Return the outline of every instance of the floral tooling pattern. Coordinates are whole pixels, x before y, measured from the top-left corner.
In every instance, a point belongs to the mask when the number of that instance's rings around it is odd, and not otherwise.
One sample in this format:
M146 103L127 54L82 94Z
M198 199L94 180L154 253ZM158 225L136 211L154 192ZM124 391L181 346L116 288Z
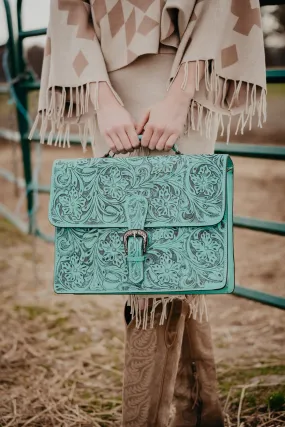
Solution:
M226 278L227 250L227 233L224 221L212 227L176 227L169 229L163 229L145 228L148 235L148 244L144 267L144 280L136 285L129 280L127 259L123 246L123 235L126 229L57 228L57 245L56 268L55 277L55 290L60 293L104 293L108 292L117 293L135 293L151 291L162 292L170 287L175 291L182 293L187 290L201 290L210 286L218 288L223 286Z
M220 221L223 215L225 199L224 189L226 155L204 155L186 156L154 156L118 158L67 160L59 160L55 162L53 171L51 199L49 217L52 224L56 226L71 227L77 226L82 227L124 227L128 226L125 210L123 205L127 198L134 194L144 196L148 202L148 210L145 222L145 227L164 226L213 225Z
M226 195L226 155L163 156L98 159L60 160L55 162L53 173L49 217L56 230L55 291L59 293L110 293L115 294L166 293L170 290L180 294L198 291L223 288L227 281L228 233ZM147 234L147 245L145 255L141 251L142 237L129 237L129 254L124 253L123 234L131 228L143 228Z

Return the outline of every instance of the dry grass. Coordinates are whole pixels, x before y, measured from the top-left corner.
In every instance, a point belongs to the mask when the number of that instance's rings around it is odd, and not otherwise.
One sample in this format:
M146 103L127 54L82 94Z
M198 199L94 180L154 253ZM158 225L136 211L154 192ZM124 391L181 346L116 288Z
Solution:
M51 303L47 300L45 304L40 303L36 295L28 295L29 302L17 295L20 286L11 286L14 279L9 283L1 283L0 333L0 426L114 426L119 425L121 406L121 383L123 339L122 332L109 327L108 320L112 314L108 309L100 308L100 314L96 310L96 305L93 301L83 311L81 306L77 310L61 302ZM0 229L1 239L4 235L6 252L17 244L22 246L23 254L28 252L30 245L29 239L23 237L2 220ZM11 266L1 268L2 276ZM100 334L96 329L100 327Z
M94 341L88 327L88 313L81 315L63 306L57 309L28 305L14 305L10 294L5 291L5 310L1 310L0 321L4 327L1 335L0 424L6 426L116 426L120 419L121 403L120 395L122 362L121 357L123 344L120 338L115 338L110 331L100 343Z

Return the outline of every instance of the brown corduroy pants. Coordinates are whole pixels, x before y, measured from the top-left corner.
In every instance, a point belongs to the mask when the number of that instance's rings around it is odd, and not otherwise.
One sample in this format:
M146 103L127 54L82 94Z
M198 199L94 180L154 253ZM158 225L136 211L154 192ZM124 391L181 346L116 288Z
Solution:
M122 427L224 427L223 416L219 400L210 326L208 321L198 322L188 315L189 305L184 301L176 299L168 306L168 317L163 325L159 325L160 309L157 310L153 329L137 329L135 325L135 319L131 320L129 306L125 306L126 341L123 392L123 416Z

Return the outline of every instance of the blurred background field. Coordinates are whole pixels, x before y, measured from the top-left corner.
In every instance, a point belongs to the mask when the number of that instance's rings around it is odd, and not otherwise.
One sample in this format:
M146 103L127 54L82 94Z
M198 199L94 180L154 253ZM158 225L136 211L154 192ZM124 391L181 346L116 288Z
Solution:
M123 298L112 296L57 296L52 291L53 268L53 246L37 238L25 235L4 219L0 219L0 292L0 427L25 427L120 426L121 396L124 343ZM227 427L285 427L285 315L283 311L231 295L207 297L214 340L221 398L225 409ZM256 217L264 220L285 221L284 195L285 191L285 162L234 157L235 173L235 197L234 210L236 215ZM236 279L238 284L285 297L285 254L284 237L235 228ZM285 84L268 85L268 120L263 129L254 128L251 132L231 138L233 142L285 146ZM264 20L268 65L279 67L285 63L284 7L278 11L268 8ZM23 219L27 219L24 189L0 177L0 201ZM53 159L84 157L80 147L65 149L43 146L41 152L40 183L48 186ZM0 139L0 166L15 174L21 183L23 173L20 147L17 142ZM14 107L6 95L0 95L0 128L7 128L13 137L17 129ZM37 220L42 230L52 235L53 230L47 219L48 195L40 195ZM37 94L33 93L30 99L32 117L36 108ZM33 143L33 160L37 160L37 152ZM37 48L36 58L40 58L42 48ZM86 155L92 156L90 148Z

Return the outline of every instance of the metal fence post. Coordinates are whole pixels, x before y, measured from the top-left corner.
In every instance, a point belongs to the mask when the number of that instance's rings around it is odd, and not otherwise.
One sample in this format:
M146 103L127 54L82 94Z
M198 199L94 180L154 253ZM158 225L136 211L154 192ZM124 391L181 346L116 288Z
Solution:
M21 9L22 1L18 0L17 5L11 4L8 0L4 0L4 5L6 12L7 23L9 35L8 41L9 59L9 69L13 80L10 82L13 86L17 99L23 108L22 109L16 108L19 128L22 155L24 172L24 176L26 184L27 194L27 208L29 216L29 232L32 233L32 218L31 214L33 210L33 192L31 187L32 181L31 145L24 137L27 133L29 129L28 112L28 92L25 87L21 87L22 80L27 78L31 81L31 75L26 74L26 65L23 56L22 39L19 35L21 28ZM27 112L26 116L23 114L23 110Z

